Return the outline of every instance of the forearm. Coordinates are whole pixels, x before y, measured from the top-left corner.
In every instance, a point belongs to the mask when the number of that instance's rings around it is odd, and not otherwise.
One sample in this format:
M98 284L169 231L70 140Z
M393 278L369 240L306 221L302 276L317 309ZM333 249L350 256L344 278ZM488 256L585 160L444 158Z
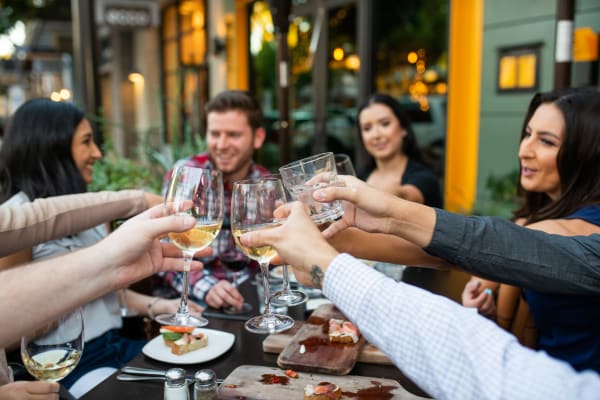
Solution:
M436 213L435 209L421 204L396 198L394 204L388 204L389 217L384 232L400 237L420 247L426 247L431 241L436 224Z
M566 294L600 294L600 234L587 237L567 237L540 232L521 227L509 221L492 217L465 217L446 212L442 210L437 210L437 225L431 243L424 249L429 253L442 258L472 273L484 278L549 293Z
M350 319L357 325L368 341L382 350L414 382L435 398L574 398L579 394L596 395L600 389L600 379L594 373L578 374L566 364L551 359L544 353L536 353L520 346L514 337L503 331L489 321L447 299L408 285L396 282L346 256L339 256L328 269L325 278L324 294Z
M405 265L418 266L449 267L447 262L426 252L420 247L398 236L366 232L355 228L347 228L329 239L330 244L339 252L348 253L358 258Z
M0 242L2 246L0 250L0 255L6 255L23 248L78 232L99 224L117 218L126 218L143 211L146 207L146 200L142 191L134 190L125 190L117 192L97 192L38 199L33 202L14 207L0 207Z
M114 279L110 274L110 262L103 257L93 246L67 255L38 262L10 269L0 272L0 279L3 283L3 289L0 293L0 324L3 328L0 332L0 348L5 346L29 330L49 322L58 316L106 293L112 286ZM88 262L91 258L95 262Z

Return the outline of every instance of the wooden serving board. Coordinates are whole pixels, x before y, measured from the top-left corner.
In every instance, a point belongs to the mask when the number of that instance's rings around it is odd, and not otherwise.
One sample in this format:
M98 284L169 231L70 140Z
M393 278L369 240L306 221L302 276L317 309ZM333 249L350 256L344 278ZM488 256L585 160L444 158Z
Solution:
M243 365L238 367L228 376L220 387L218 399L272 400L302 400L304 396L304 389L307 384L317 385L324 382L336 383L342 390L342 399L390 399L413 400L423 400L424 398L412 394L405 389L395 380L360 376L336 376L303 372L298 372L298 378L289 378L282 369L271 367L247 365Z
M281 353L284 349L292 340L295 335L303 324L303 321L295 321L295 325L290 329L281 333L271 334L263 341L263 351L269 353L273 353L277 354ZM357 362L387 365L393 365L392 361L380 350L375 346L367 342L359 352Z
M365 343L365 339L361 335L357 343L342 344L342 343L330 343L328 332L330 318L345 319L344 315L332 304L326 304L317 308L298 330L292 339L279 355L277 363L281 368L290 368L295 370L338 375L349 374L357 360L358 355Z

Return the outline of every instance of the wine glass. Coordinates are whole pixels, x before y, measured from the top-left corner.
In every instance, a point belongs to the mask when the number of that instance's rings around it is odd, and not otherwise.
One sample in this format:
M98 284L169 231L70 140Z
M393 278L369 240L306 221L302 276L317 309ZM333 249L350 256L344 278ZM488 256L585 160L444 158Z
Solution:
M20 345L21 357L25 367L30 374L40 381L56 382L67 376L77 365L82 355L84 344L84 324L81 307L70 313L62 316L52 323L37 331L22 337Z
M334 221L342 217L343 213L342 201L336 200L329 202L319 202L313 199L313 191L325 187L337 185L337 170L334 155L331 151L304 158L285 165L279 168L283 183L290 194L293 200L300 201L308 207L311 218L316 225L322 230Z
M292 290L290 285L289 274L289 269L287 264L283 264L281 267L282 273L282 289L274 293L271 297L271 303L276 306L293 306L301 304L308 300L308 295L300 290ZM286 200L288 200L292 198L281 181L281 176L277 174L273 174L260 179L265 180L278 180L284 189Z
M137 316L139 315L136 311L128 307L127 302L127 293L128 289L126 288L122 288L118 290L118 299L120 311L120 315L124 318Z
M230 230L222 230L217 240L217 256L224 267L232 273L232 286L238 288L240 276L242 272L248 264L249 260L247 256L237 248ZM222 308L226 314L242 314L250 312L252 310L252 306L245 301L242 305L241 309L231 306Z
M269 262L277 254L275 249L271 246L249 247L242 245L239 239L242 234L251 231L273 228L280 225L280 221L273 214L278 207L286 202L285 193L281 181L276 179L269 180L247 180L235 182L233 189L231 207L231 227L236 245L249 257L259 262L264 290L264 314L254 317L245 322L246 329L254 333L273 333L285 331L293 326L294 320L289 316L272 313L270 307L269 274Z
M354 167L351 158L346 154L338 153L334 155L336 166L337 173L341 175L349 175L356 176L355 168Z
M175 168L171 177L165 197L164 204L168 214L175 215L190 215L196 218L196 225L188 231L168 234L169 240L182 250L184 262L184 281L180 304L179 308L175 314L160 314L155 319L163 325L188 326L205 326L209 321L201 316L197 317L190 314L188 307L189 273L192 260L195 253L207 247L217 236L222 226L224 215L224 203L222 175L220 171L184 166L180 166Z

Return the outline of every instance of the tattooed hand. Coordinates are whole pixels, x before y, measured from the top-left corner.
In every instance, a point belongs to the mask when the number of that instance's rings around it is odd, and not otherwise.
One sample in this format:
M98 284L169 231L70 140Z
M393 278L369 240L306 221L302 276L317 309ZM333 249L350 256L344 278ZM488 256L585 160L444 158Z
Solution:
M324 274L321 268L317 265L313 265L311 271L312 282L312 286L316 287L317 288L322 288L322 282Z
M301 284L309 286L322 287L326 272L328 266L338 253L323 237L321 233L309 216L302 203L292 202L281 206L277 211L277 217L286 220L279 227L255 231L242 235L241 240L244 245L252 247L271 245L275 247L281 257L294 268L295 277Z

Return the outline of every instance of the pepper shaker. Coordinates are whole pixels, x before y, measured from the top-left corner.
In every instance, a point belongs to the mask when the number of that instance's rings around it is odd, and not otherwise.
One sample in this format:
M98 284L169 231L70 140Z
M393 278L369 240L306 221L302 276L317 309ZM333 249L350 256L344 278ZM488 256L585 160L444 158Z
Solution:
M194 400L217 400L217 388L216 375L214 371L210 369L203 369L197 371L194 376L195 383L194 384Z
M164 396L164 400L189 400L189 394L186 382L185 373L184 369L178 368L171 368L165 373Z

